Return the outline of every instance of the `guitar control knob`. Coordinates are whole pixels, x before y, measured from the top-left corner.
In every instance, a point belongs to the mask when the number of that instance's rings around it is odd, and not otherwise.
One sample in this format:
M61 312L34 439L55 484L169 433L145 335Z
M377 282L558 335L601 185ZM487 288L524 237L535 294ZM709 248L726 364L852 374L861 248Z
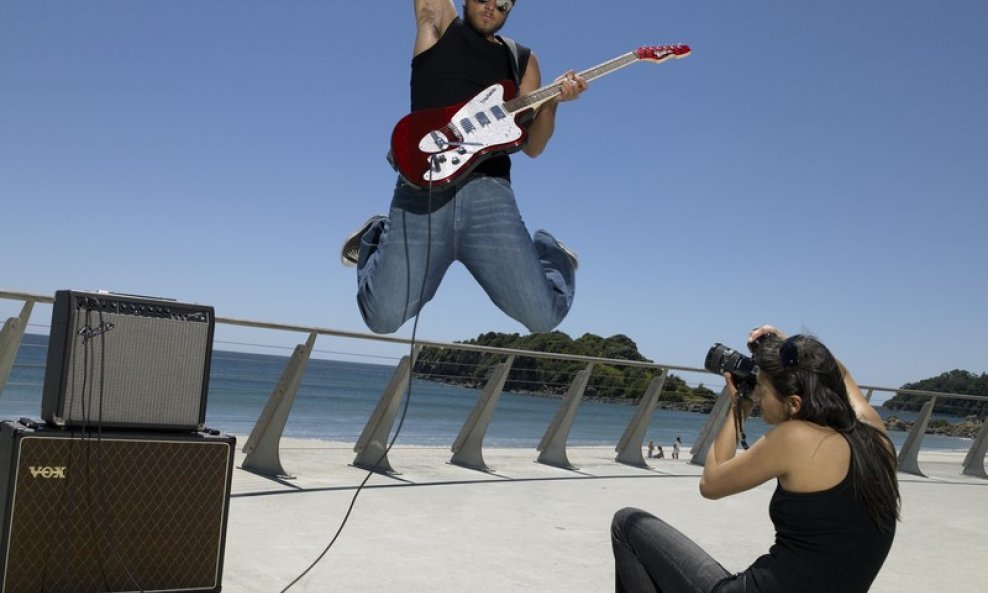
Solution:
M461 155L466 154L467 150L463 147L462 146L458 148L457 148L456 152Z

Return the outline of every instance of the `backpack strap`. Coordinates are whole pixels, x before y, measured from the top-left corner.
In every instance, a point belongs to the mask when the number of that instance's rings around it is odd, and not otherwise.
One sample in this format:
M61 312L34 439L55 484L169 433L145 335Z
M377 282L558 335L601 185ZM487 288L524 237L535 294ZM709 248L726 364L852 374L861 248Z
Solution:
M519 85L527 67L529 56L531 52L530 48L524 46L507 37L496 36L507 48L512 58L510 61L512 72L516 85Z

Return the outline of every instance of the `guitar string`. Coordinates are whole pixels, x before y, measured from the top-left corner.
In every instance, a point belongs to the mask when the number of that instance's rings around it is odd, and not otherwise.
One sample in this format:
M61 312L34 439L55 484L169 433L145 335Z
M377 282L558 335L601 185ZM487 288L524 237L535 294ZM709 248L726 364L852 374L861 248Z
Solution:
M641 60L647 60L656 61L660 63L671 58L684 57L692 53L688 46L680 44L681 45L673 45L642 47L635 51L629 52L578 73L581 77L586 78L588 82ZM519 96L504 102L503 107L510 113L516 113L550 99L560 92L560 83L553 83L535 90L523 96ZM643 50L648 50L651 56L647 58L640 55Z
M505 102L505 106L508 111L513 113L550 99L561 92L561 83L552 83L525 95ZM631 64L639 60L634 51L599 65L583 71L578 74L589 82L602 76ZM514 108L515 104L519 107Z

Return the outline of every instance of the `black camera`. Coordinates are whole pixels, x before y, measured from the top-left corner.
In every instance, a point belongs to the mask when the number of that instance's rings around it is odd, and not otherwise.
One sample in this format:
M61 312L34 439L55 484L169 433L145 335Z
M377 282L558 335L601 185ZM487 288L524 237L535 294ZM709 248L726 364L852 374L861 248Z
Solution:
M716 343L707 353L704 366L708 371L722 375L726 372L731 373L733 384L741 396L750 398L756 386L758 367L752 358L745 355L720 343ZM756 351L762 337L749 344L749 348L752 352Z

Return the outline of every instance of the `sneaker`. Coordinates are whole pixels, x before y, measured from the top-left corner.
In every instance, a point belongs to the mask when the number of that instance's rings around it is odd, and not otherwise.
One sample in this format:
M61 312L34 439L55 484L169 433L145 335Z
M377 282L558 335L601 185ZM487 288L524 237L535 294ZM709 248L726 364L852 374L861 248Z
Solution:
M387 217L382 215L373 215L363 225L346 237L341 252L341 260L344 266L349 267L355 267L358 262L360 242L363 235L376 223L380 221L387 220Z
M578 257L576 253L561 241L560 242L557 238L556 242L559 247L567 256L570 260L572 264L574 271L578 270L579 262Z

